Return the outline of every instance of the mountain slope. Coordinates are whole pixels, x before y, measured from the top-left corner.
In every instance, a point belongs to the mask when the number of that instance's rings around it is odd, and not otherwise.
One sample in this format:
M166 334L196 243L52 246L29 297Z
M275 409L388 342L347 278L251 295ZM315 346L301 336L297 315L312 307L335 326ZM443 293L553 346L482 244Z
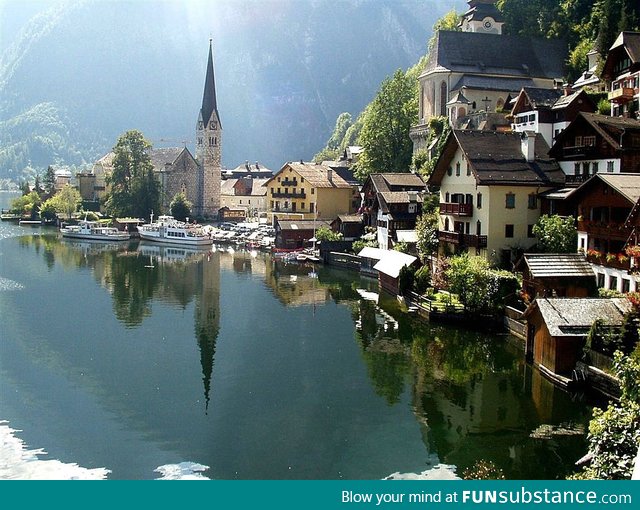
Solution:
M228 1L210 2L64 2L47 6L29 21L0 57L0 177L16 176L29 161L38 168L53 163L82 164L109 150L123 130L138 128L156 145L193 145L195 123L201 99L209 37L213 37L218 102L223 124L223 164L231 167L247 160L258 160L275 170L286 160L309 158L324 144L340 111L357 112L372 99L383 78L398 69L410 67L424 52L433 22L451 7L451 1L391 0L314 0ZM455 3L460 10L465 3L461 0Z

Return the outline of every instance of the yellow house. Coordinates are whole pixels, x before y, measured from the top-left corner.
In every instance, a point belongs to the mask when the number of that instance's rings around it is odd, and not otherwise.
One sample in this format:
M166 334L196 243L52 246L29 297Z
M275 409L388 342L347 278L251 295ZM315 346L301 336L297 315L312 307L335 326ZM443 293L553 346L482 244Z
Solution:
M344 173L323 164L318 164L311 162L288 162L270 179L265 184L267 191L267 209L270 217L276 216L280 219L333 219L340 214L348 214L354 212L354 204L352 197L354 190L354 183Z
M428 184L440 187L440 213L438 238L441 253L458 253L466 251L472 254L483 256L493 263L505 265L511 262L515 253L532 247L536 241L532 230L540 215L539 193L563 185L565 177L557 162L547 155L549 148L542 135L530 132L512 133L455 130L450 133L433 173L428 180Z

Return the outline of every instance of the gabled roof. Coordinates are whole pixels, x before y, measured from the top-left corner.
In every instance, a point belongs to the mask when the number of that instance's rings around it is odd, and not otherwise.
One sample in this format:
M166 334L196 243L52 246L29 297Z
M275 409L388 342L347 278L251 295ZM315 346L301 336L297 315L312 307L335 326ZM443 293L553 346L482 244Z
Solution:
M586 335L596 319L601 319L605 325L616 326L621 325L625 314L631 310L631 303L625 298L538 298L524 311L523 318L529 317L538 308L550 333L553 337L564 336Z
M417 259L416 257L393 250L383 250L387 253L382 254L382 257L372 268L377 271L393 278L397 278L402 267L412 265Z
M311 162L288 162L270 179L268 180L266 184L273 182L281 173L290 168L315 188L352 188L355 183L349 182L342 177L341 173L328 166Z
M440 30L437 34L434 48L430 53L423 75L436 71L446 71L516 77L559 78L564 75L564 64L567 54L567 48L564 41L539 38Z
M529 87L533 86L535 82L529 78L518 78L491 76L463 75L450 90L455 91L463 88L477 90L491 90L507 92L516 92L520 90L524 87Z
M525 253L523 256L523 262L528 268L533 278L574 278L587 277L594 278L594 272L590 263L586 260L582 254L576 253L559 254L541 253Z
M625 56L629 57L632 63L632 67L637 67L640 62L640 32L625 31L620 33L610 48L608 52L603 66L602 77L608 79L615 79L615 74L614 69L617 62Z
M375 173L369 175L368 180L374 188L375 192L412 191L426 191L426 184L422 178L417 174L409 173Z
M440 184L457 149L461 148L478 185L520 185L551 186L563 184L565 180L565 175L555 160L547 155L549 148L541 134L535 134L535 161L527 162L521 150L522 133L511 133L469 130L453 130L448 137L443 150L428 181L429 184Z
M330 227L329 222L322 220L279 220L278 218L277 222L281 230L308 230L312 231L319 228L323 226Z
M613 117L594 113L580 112L567 128L558 134L554 145L550 151L551 155L561 154L564 146L565 139L572 140L574 135L573 133L576 127L586 123L612 147L618 151L621 147L620 142L622 136L626 151L631 148L640 150L640 137L637 136L640 132L640 120L620 117ZM631 137L633 132L636 136Z
M186 147L171 147L169 148L153 148L148 152L150 159L155 171L160 171L164 170L166 164L173 164L184 151L186 151L190 153Z

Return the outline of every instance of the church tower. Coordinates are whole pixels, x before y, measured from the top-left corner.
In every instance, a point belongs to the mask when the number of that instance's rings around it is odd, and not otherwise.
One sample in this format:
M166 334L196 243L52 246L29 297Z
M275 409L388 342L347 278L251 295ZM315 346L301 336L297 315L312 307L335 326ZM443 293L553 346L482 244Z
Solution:
M198 118L196 130L196 156L199 166L199 203L195 205L195 214L206 217L216 217L220 206L221 161L222 128L217 106L212 49L212 41L210 40L208 60L202 104Z
M496 0L467 0L469 7L467 11L463 16L459 25L463 32L470 32L496 34L502 34L502 28L504 21L502 14L495 5Z

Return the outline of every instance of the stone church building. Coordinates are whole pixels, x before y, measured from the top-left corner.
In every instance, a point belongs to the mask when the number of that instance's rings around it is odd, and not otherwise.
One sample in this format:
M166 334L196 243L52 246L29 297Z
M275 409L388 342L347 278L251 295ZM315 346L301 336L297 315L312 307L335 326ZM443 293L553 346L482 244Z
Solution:
M468 10L462 16L458 27L460 31L439 31L436 36L435 43L429 52L425 68L419 78L419 123L411 128L410 135L414 143L414 152L426 148L429 132L429 120L435 116L447 116L455 129L484 129L484 124L497 121L492 117L501 117L504 124L508 125L503 116L510 110L509 101L518 95L523 87L553 89L565 74L564 64L567 56L566 43L557 39L553 40L534 37L507 35L503 33L504 19L495 4L497 0L468 0Z
M163 212L168 212L170 203L176 194L182 192L193 205L192 210L193 217L216 218L221 205L220 200L220 190L222 174L221 159L222 127L217 105L212 48L210 40L209 52L202 103L196 123L196 144L195 157L187 147L153 148L148 152L162 189L162 202ZM100 200L107 192L105 178L113 169L113 152L110 152L95 163L91 172L78 174L80 192L84 200Z

